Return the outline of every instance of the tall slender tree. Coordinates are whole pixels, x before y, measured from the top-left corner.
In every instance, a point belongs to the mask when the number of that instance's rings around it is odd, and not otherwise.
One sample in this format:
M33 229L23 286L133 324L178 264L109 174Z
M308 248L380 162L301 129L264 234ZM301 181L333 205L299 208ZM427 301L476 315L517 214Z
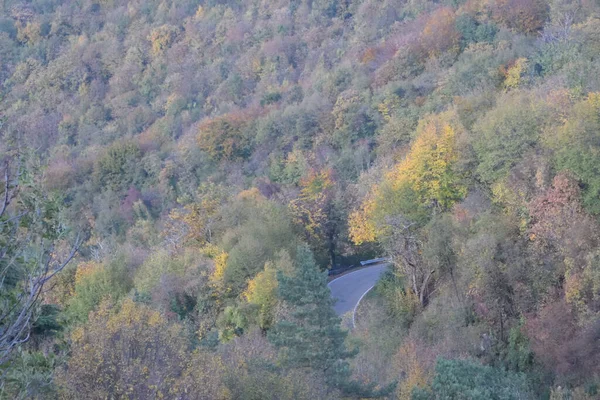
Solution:
M340 319L332 308L334 301L327 286L326 273L320 271L309 248L305 246L298 246L295 275L287 276L280 272L278 276L280 298L289 305L290 314L276 324L269 337L272 343L279 349L280 365L284 368L311 369L324 375L328 385L339 390L346 395L356 397L378 397L386 395L394 389L395 383L377 390L374 383L364 384L351 379L351 371L348 361L357 354L358 349L348 349L344 343L348 332L341 328Z

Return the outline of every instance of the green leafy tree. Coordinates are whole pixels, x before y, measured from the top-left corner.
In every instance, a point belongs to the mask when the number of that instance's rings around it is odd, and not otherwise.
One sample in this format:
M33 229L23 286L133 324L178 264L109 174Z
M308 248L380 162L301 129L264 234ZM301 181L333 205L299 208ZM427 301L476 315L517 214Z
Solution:
M104 299L109 297L116 301L122 298L131 288L132 284L131 280L127 274L125 261L122 256L104 264L99 264L91 262L78 264L73 297L69 300L67 308L67 315L75 321L80 322L86 321L89 313L95 309Z
M223 276L224 284L232 290L231 294L239 294L247 287L248 281L261 271L266 262L275 260L279 252L284 249L292 253L297 244L297 239L287 211L277 205L263 198L253 205L252 201L240 201L241 211L240 218L245 220L237 226L227 231L224 236L223 247L228 253L227 263Z
M498 30L497 26L492 23L487 23L481 24L474 18L468 14L462 14L455 19L456 27L460 33L461 39L461 46L463 49L471 43L482 42L492 42Z
M506 349L505 360L507 367L514 371L521 372L525 372L532 368L534 360L534 355L530 347L529 340L524 330L525 326L525 319L521 318L519 325L512 327L509 334L508 345Z
M116 190L125 188L131 184L134 179L138 162L141 157L141 152L138 145L132 141L115 142L115 143L107 148L105 152L96 161L93 174L97 183L104 188L108 187Z
M265 264L265 268L251 280L249 282L247 290L243 294L249 304L255 307L256 318L257 322L261 329L265 330L270 328L273 323L275 308L278 302L277 293L277 286L276 267L273 263L269 262Z
M514 99L507 99L489 112L475 124L472 145L478 160L477 172L484 182L491 183L507 175L510 170L524 155L527 151L533 148L537 141L542 127L542 110L528 99L522 97Z
M565 120L564 124L547 136L546 141L550 148L555 149L555 163L559 170L569 171L579 179L583 185L583 203L589 211L596 214L600 213L600 168L600 147L598 143L600 128L600 94L591 92L586 99L575 104L572 111Z

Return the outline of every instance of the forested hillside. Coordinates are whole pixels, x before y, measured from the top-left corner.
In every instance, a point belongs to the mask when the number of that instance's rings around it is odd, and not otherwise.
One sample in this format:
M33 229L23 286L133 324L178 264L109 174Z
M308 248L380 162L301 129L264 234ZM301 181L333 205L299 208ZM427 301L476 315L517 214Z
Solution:
M337 399L341 398L438 399L524 399L583 400L600 398L600 1L586 0L2 0L0 12L0 399ZM378 256L390 257L392 265L369 299L371 318L349 334L331 308L326 271Z

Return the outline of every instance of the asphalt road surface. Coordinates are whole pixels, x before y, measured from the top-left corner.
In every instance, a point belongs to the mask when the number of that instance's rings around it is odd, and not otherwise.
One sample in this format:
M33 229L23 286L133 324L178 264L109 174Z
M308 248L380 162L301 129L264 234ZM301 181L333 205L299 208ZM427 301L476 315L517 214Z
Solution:
M334 306L336 313L340 316L353 311L356 305L367 291L374 286L383 272L388 268L388 264L379 264L372 266L363 268L347 274L333 280L328 284L333 298L337 300Z

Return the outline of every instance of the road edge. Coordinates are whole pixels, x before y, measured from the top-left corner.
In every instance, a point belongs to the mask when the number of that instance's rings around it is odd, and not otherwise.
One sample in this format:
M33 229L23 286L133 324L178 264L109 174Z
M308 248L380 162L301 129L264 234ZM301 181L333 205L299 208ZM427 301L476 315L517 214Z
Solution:
M330 284L337 280L352 274L359 271L384 264L390 265L388 264L390 263L376 263L378 264L368 265L370 266L359 267L351 271L344 273L341 274L327 283L328 288Z
M352 317L352 327L355 328L356 326L355 319L355 315L358 308L362 300L376 285L377 284L374 284L363 293L357 302L353 310Z

